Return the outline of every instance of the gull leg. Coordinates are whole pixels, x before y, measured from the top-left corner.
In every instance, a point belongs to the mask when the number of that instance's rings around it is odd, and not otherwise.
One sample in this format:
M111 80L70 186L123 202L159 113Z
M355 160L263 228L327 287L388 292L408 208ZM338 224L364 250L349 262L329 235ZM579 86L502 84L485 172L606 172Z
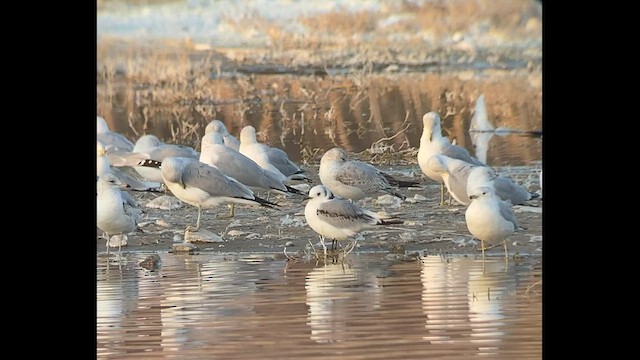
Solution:
M197 232L200 228L201 221L201 217L202 209L200 205L198 205L198 214L196 226L197 227L193 228L189 225L187 227L185 231L185 236L187 231Z
M506 240L507 239L503 240L504 249L505 253L505 264L508 264L508 253Z
M444 183L441 183L440 186L440 206L443 207L444 205Z
M233 203L229 204L228 203L229 211L228 215L222 216L219 217L222 218L233 218L235 214L235 204Z
M320 239L321 239L321 243L323 247L324 253L325 263L326 261L327 254L327 250L324 240L324 236L321 236Z
M118 255L119 269L122 269L121 254L121 250L122 242L124 238L124 236L126 235L122 234L118 245Z
M107 257L107 274L109 271L110 262L109 257L109 242L110 238L109 234L105 233L106 235L106 239Z

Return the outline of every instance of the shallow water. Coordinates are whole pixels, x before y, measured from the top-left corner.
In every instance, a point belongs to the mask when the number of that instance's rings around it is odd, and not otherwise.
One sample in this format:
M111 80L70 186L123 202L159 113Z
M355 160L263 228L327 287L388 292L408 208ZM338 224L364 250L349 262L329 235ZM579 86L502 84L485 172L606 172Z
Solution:
M107 273L105 254L98 254L97 283L97 358L200 358L246 359L317 358L333 355L342 359L371 358L468 358L485 355L495 359L525 359L542 358L542 332L541 259L527 258L505 263L502 257L488 257L483 269L482 260L463 257L428 256L417 261L402 262L387 260L383 253L350 254L344 264L317 265L313 262L288 262L269 255L238 255L203 253L197 255L159 254L162 264L158 271L149 272L138 265L149 253L124 254L122 269L112 263Z

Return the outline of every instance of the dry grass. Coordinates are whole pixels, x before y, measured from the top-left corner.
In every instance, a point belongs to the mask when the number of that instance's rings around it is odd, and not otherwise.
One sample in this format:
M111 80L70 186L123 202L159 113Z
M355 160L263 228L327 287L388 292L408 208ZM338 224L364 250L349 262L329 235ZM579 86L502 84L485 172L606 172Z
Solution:
M262 31L270 40L272 47L266 50L260 48L200 50L190 41L135 42L127 43L115 38L101 37L97 47L98 113L105 116L111 128L134 139L145 133L153 133L166 141L198 147L206 124L213 119L221 119L232 134L238 135L242 127L252 124L260 131L264 142L287 149L293 158L309 164L317 162L324 151L333 146L340 146L373 162L410 161L417 149L422 128L421 116L434 109L442 114L444 133L465 147L469 141L467 130L475 100L481 93L485 94L488 112L494 125L523 129L541 129L541 72L535 48L530 69L483 71L416 72L407 74L397 70L403 67L447 58L447 48L436 52L437 39L451 37L452 32L469 30L469 24L488 24L488 33L509 32L513 38L537 36L526 23L540 17L539 8L532 1L432 1L417 5L412 2L383 1L380 12L349 12L339 10L315 17L301 17L298 21L315 31L293 34L256 14L222 18L227 25L241 30L251 24L252 31ZM304 66L344 67L349 71L328 76L256 75L236 73L239 66L273 63L291 67ZM387 63L397 65L396 72L381 71L376 65ZM523 155L535 160L540 154L535 152ZM397 21L385 22L393 13Z

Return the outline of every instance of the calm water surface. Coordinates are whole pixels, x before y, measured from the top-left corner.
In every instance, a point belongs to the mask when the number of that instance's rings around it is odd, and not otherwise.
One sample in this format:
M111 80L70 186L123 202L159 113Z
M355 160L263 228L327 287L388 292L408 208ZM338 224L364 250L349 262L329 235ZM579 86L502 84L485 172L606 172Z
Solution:
M137 265L150 253L129 253L124 256L122 269L112 265L107 269L105 254L97 254L97 358L204 358L237 359L325 358L329 355L342 359L438 358L465 359L481 356L494 359L538 359L542 357L542 333L541 258L527 258L506 263L501 257L487 259L483 268L482 260L462 257L427 256L418 261L402 262L387 260L384 254L350 254L344 264L319 265L314 262L288 262L269 255L231 255L202 253L195 255L159 253L163 266L151 273Z

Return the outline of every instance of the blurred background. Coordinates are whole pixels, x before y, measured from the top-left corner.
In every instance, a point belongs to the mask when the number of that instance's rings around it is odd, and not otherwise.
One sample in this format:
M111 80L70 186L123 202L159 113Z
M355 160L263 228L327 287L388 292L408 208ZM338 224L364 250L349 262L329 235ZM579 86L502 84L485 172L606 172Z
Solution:
M112 130L121 132L133 140L150 132L165 141L198 147L206 124L214 118L223 121L232 135L238 135L243 126L252 125L258 130L259 140L285 149L293 160L316 164L323 152L337 145L371 160L415 162L422 128L422 115L429 111L439 111L443 120L443 134L474 153L475 148L468 131L478 97L484 94L488 119L493 126L542 133L542 3L531 0L375 1L215 0L98 0L97 5L97 115L104 116ZM487 161L491 165L539 165L541 161L541 135L530 136L514 135L493 137L488 147Z

